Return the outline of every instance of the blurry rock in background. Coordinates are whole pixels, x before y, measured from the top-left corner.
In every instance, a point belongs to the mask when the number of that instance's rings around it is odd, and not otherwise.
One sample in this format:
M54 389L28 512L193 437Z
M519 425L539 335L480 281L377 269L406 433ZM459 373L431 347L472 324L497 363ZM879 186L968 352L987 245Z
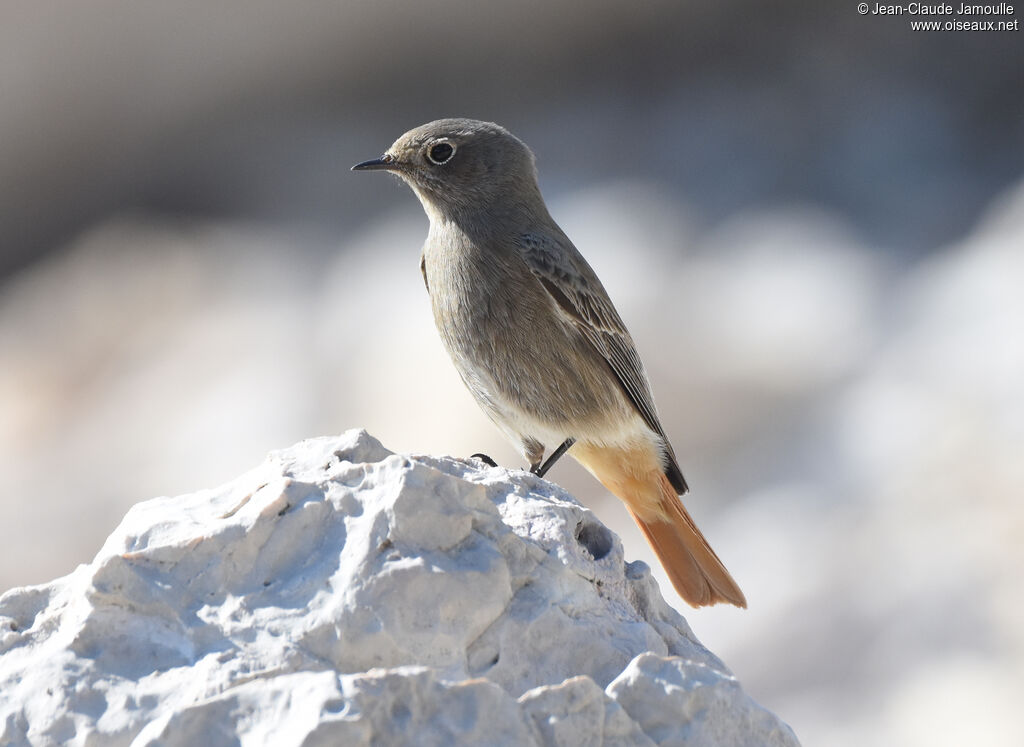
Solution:
M468 115L501 121L534 147L551 211L605 281L645 359L666 425L693 489L690 507L751 600L749 612L683 610L700 637L732 664L754 697L786 718L806 744L1019 744L1024 736L1015 708L1024 692L1024 607L1019 594L1024 542L1024 181L1024 50L1018 33L912 33L904 19L858 16L852 4L700 7L665 1L624 9L620 3L509 2L476 16L455 0L405 5L323 2L150 6L121 2L39 4L6 0L0 6L0 295L0 547L0 589L48 580L90 558L130 504L150 496L186 492L230 478L299 438L365 426L397 450L465 455L484 450L508 466L519 461L467 395L437 340L416 262L427 224L415 199L396 183L353 178L347 166L378 154L404 129L443 115ZM563 461L550 475L618 527L630 552L659 568L620 505L576 465Z

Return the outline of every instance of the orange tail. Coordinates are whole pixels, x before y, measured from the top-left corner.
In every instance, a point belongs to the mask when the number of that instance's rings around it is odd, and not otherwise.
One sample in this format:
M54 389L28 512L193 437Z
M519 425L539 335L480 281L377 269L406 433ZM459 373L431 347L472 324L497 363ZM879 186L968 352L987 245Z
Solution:
M660 461L652 448L621 449L577 443L571 453L614 494L624 501L667 573L675 589L682 598L695 608L725 602L745 609L747 604L743 593L691 518L660 466Z
M726 602L742 608L747 608L746 599L739 587L698 528L665 476L660 474L662 483L662 508L668 514L669 520L644 521L630 508L631 513L666 571L675 589L694 608Z

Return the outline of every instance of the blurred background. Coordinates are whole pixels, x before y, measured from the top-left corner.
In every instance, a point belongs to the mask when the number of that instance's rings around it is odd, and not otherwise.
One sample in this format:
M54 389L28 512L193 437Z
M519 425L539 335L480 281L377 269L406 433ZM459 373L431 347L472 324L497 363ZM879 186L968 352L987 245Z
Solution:
M219 485L299 439L363 426L394 451L464 455L483 450L510 467L520 462L465 393L436 336L417 264L428 222L413 195L390 176L349 173L351 163L377 156L404 130L445 115L502 122L534 148L550 210L603 278L646 362L659 406L690 484L692 512L749 597L750 611L682 609L700 639L727 662L755 698L789 722L807 745L1024 745L1019 705L1024 692L1024 394L1024 46L1021 32L913 33L908 18L860 16L853 2L698 3L529 0L478 7L456 0L177 2L0 0L0 590L50 580L89 560L133 502ZM651 563L668 597L672 590L623 508L575 464L563 460L551 474L622 534L629 555Z

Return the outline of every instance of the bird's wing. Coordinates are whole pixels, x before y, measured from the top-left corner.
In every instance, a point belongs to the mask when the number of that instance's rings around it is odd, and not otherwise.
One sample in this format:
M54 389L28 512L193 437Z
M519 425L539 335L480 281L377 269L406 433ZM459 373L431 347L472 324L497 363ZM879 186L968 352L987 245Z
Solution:
M656 411L645 371L632 339L596 274L571 242L563 234L557 238L535 234L523 234L516 240L526 264L551 297L560 311L601 354L624 393L648 426L662 437L668 457L666 475L681 495L687 491L687 486Z

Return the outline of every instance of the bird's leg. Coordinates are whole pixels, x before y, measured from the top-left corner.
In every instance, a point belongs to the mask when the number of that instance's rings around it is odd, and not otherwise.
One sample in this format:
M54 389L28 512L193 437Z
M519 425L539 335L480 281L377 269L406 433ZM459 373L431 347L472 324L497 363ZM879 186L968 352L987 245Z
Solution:
M538 459L537 463L531 465L531 471L539 477L543 477L547 472L557 461L575 442L575 438L569 437L559 447L555 449L547 460L541 465Z
M523 436L522 441L521 450L527 461L530 466L530 472L535 473L539 469L544 456L545 448L543 444L536 439L529 436Z
M497 464L492 458L485 454L481 453L473 453L470 458L478 459L482 461L486 464L491 467L497 467Z

